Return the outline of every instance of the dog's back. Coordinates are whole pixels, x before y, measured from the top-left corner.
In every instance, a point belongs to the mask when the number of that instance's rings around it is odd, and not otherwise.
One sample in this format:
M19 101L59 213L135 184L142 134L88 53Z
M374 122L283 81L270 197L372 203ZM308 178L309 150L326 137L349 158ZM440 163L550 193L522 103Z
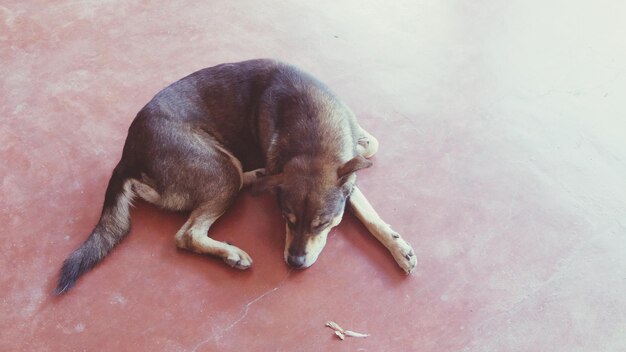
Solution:
M323 83L295 67L275 60L259 59L232 64L224 64L200 70L170 85L157 94L138 114L128 134L138 135L140 141L148 134L155 134L164 139L173 129L186 128L198 128L208 133L219 143L230 151L242 162L244 171L261 167L267 159L271 143L277 142L289 147L290 153L299 153L321 147L345 149L346 145L341 145L345 138L342 133L357 133L356 120L351 112ZM284 155L277 162L278 169L292 155ZM284 138L279 141L272 141L272 136L276 131ZM136 139L129 138L130 143Z

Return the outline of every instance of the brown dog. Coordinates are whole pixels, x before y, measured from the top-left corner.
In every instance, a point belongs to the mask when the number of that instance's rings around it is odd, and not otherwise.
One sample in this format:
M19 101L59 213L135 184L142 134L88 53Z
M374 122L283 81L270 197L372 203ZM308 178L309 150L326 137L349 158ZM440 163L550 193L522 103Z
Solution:
M188 220L175 236L177 246L199 253L221 257L228 265L240 269L249 268L253 261L247 253L235 246L214 240L206 235L209 228L229 207L242 187L251 185L254 192L275 190L286 224L285 260L293 268L307 268L316 261L325 244L329 230L341 222L346 202L350 204L355 214L381 243L387 247L401 268L408 274L415 268L416 258L411 247L380 218L355 184L355 171L372 165L368 160L378 149L378 141L359 126L353 113L325 85L294 67L274 60L252 60L238 63L220 65L198 71L163 89L139 112L129 129L121 160L115 168L107 188L101 218L86 241L65 260L55 292L60 295L73 286L78 277L93 267L128 233L130 226L129 208L131 200L136 196L165 209L191 212Z

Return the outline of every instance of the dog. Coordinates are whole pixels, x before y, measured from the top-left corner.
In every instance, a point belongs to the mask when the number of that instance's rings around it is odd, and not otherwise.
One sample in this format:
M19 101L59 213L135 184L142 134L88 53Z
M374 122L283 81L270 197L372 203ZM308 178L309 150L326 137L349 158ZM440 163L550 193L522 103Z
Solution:
M259 59L242 62L223 64L197 71L166 87L139 111L129 128L121 159L114 169L106 190L103 208L99 221L85 242L66 259L62 266L55 294L60 295L68 291L80 276L94 267L130 231L130 203L137 197L164 209L176 211L190 211L189 218L174 236L177 247L195 252L219 257L230 266L239 269L247 269L254 263L248 254L236 246L209 238L207 233L211 226L230 206L242 188L250 186L253 193L268 191L275 192L286 227L284 259L291 268L304 269L315 263L326 243L329 231L341 222L347 202L361 222L390 252L401 269L408 274L416 267L416 257L412 247L377 214L355 183L355 172L373 165L368 159L378 151L378 141L358 124L354 113L325 85L310 75L291 65L276 60Z

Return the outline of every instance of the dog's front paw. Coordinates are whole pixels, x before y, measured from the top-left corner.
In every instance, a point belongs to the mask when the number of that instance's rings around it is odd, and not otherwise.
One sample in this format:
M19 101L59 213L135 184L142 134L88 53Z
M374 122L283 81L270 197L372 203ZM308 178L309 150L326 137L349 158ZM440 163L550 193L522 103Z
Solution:
M250 256L244 251L234 246L230 246L227 255L223 259L225 263L234 268L243 270L249 268L253 262Z
M394 233L392 237L393 239L393 244L389 248L390 251L398 265L404 270L406 274L410 274L415 268L417 264L417 259L414 251L410 244L409 244L396 233Z

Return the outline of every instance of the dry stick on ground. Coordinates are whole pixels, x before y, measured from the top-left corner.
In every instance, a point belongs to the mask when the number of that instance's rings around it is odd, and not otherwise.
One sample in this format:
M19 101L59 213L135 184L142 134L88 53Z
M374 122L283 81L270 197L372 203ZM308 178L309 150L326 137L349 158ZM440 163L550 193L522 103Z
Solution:
M331 321L326 322L326 326L332 328L334 331L335 335L336 335L342 340L344 340L346 336L364 338L369 336L369 334L360 333L344 329L336 323Z

